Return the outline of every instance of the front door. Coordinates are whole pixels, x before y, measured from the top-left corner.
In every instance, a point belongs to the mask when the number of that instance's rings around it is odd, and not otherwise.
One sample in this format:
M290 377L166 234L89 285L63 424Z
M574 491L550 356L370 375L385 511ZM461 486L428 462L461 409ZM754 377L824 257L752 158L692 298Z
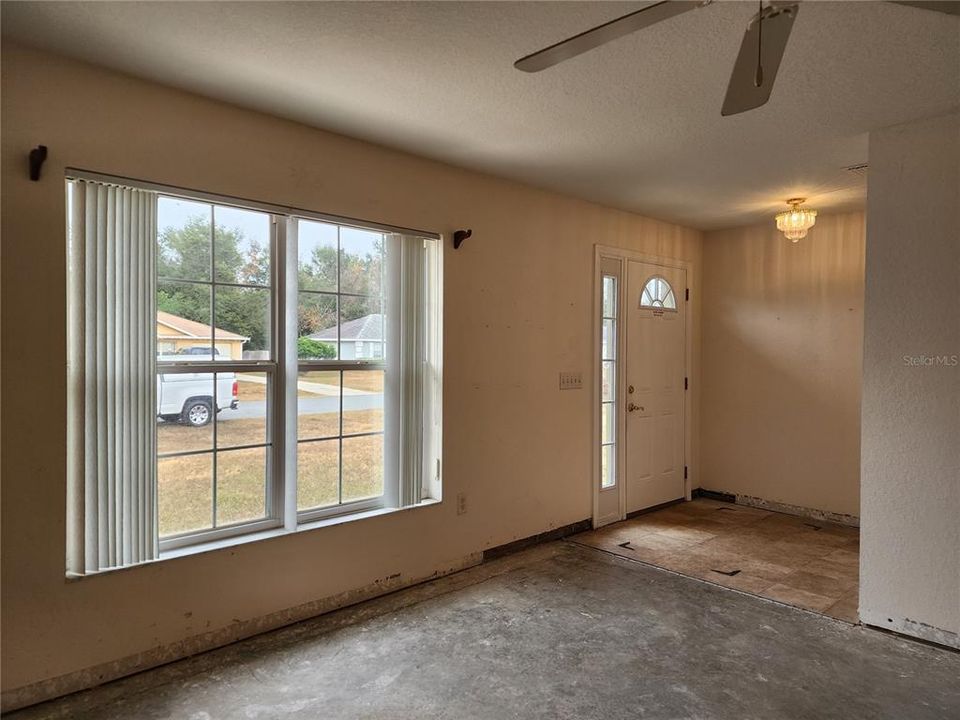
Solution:
M626 514L684 497L685 417L685 355L686 335L685 320L686 270L630 260L628 265L626 309L627 339L625 374L626 432Z

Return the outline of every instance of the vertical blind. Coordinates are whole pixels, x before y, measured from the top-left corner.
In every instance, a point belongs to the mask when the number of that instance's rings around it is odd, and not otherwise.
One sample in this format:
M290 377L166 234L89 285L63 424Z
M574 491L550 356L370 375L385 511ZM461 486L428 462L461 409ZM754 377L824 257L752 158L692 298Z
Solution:
M70 337L70 375L72 410L75 419L71 445L73 497L80 508L70 524L74 545L70 555L71 571L92 572L158 558L156 467L155 462L155 307L154 278L156 227L156 194L150 191L75 179L68 187L71 322Z
M401 480L401 504L406 507L420 502L423 477L423 445L424 415L423 392L426 361L424 350L424 332L426 321L424 299L426 274L425 255L426 243L432 242L421 237L401 235L390 235L387 241L396 243L399 257L399 287L400 291L398 376L400 390L399 405L401 414L399 446L400 450L399 469Z

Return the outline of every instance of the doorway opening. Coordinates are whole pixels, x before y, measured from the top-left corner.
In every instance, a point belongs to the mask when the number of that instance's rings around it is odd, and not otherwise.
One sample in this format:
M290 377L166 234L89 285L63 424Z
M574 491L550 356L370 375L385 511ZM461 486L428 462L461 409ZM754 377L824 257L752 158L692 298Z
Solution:
M857 622L859 529L795 508L766 502L750 505L750 499L700 491L690 453L692 308L688 290L691 269L683 262L606 248L596 248L596 320L595 457L593 530L574 536L570 541L691 577L850 622Z

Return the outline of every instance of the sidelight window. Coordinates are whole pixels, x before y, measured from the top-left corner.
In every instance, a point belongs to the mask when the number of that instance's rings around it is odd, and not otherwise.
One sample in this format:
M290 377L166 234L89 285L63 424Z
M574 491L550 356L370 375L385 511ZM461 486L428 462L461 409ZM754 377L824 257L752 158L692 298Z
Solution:
M617 427L617 390L616 386L617 370L617 335L618 277L611 275L603 275L601 291L601 345L600 350L601 372L601 402L600 406L601 424L601 487L606 488L616 486L617 476Z

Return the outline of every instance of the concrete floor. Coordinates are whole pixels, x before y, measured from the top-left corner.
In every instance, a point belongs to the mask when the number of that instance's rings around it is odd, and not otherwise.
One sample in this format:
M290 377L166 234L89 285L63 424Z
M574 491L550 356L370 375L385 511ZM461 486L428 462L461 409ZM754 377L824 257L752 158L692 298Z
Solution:
M102 720L285 718L593 718L828 719L888 718L918 720L960 717L960 654L888 635L662 570L570 542L557 542L508 556L464 572L9 716L11 720L72 717Z
M628 558L642 561L683 574L852 622L858 622L859 529L700 497L578 535L571 539Z

